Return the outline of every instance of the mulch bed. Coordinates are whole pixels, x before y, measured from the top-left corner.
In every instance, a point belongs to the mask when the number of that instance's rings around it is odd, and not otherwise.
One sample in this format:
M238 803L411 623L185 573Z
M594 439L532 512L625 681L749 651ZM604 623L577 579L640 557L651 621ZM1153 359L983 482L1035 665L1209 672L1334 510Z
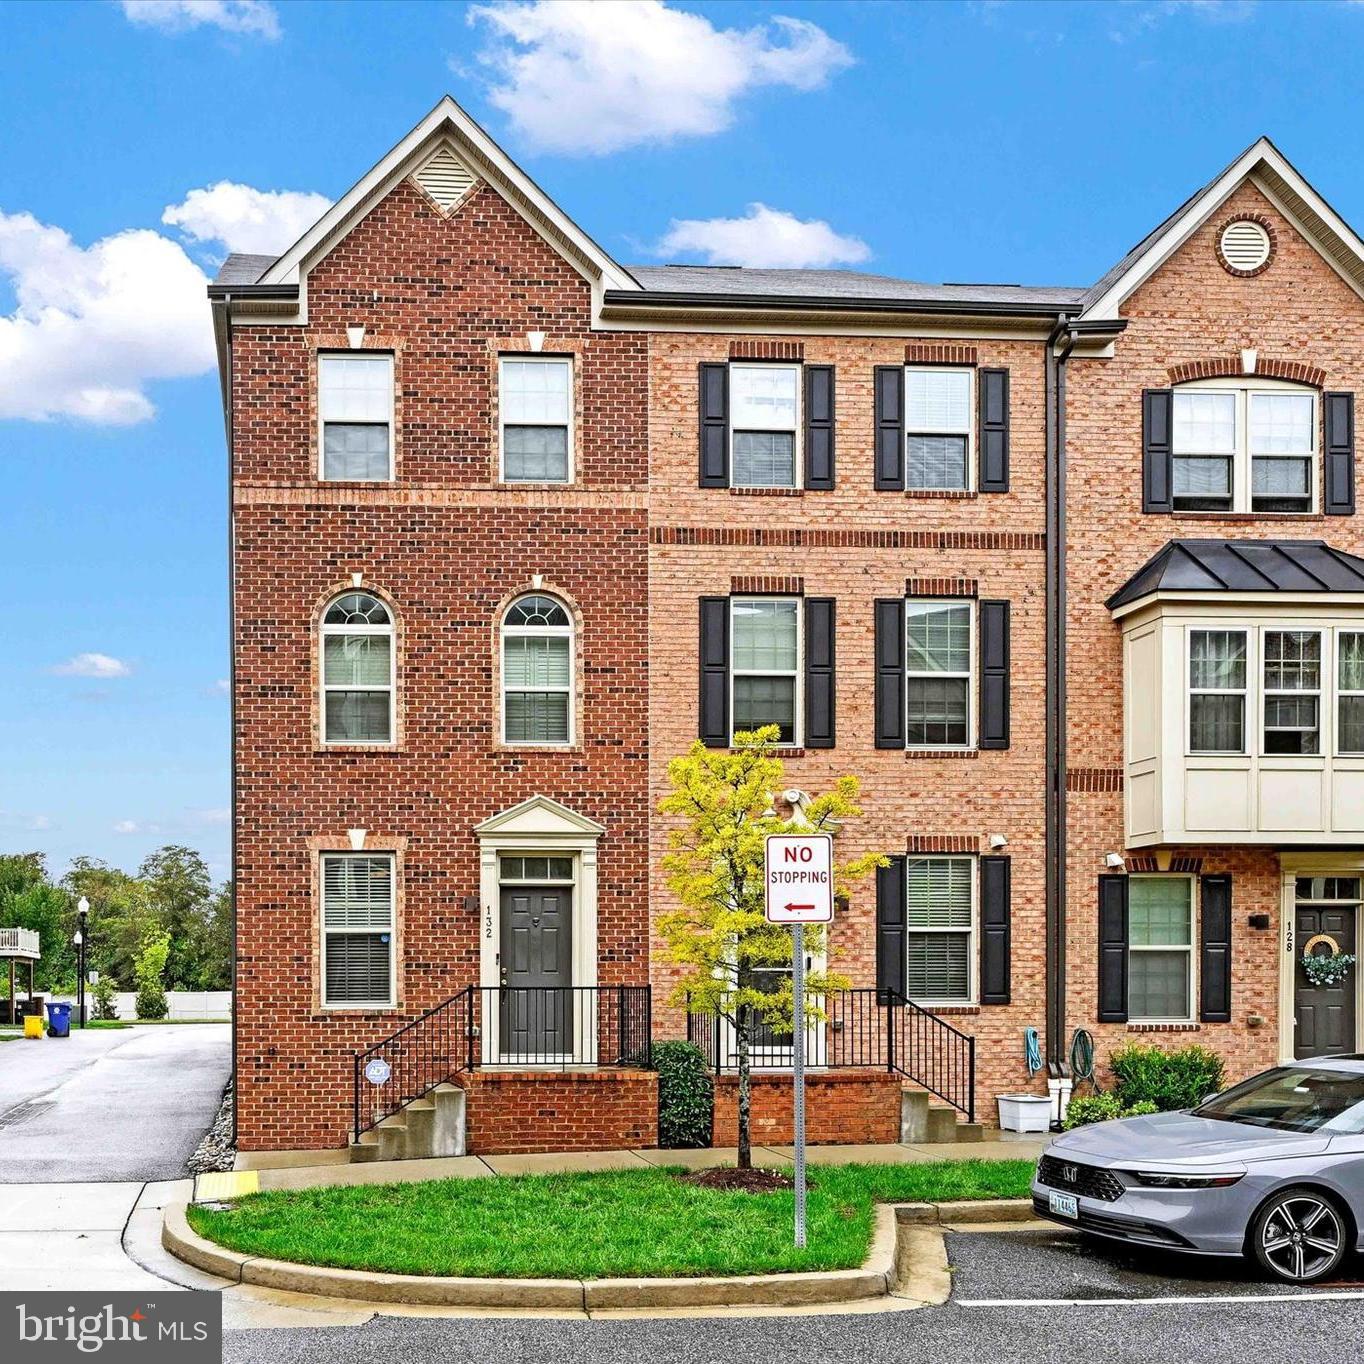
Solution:
M699 1171L679 1177L683 1182L705 1188L753 1193L769 1193L794 1189L794 1179L775 1170L757 1168L745 1170L730 1168L714 1168Z

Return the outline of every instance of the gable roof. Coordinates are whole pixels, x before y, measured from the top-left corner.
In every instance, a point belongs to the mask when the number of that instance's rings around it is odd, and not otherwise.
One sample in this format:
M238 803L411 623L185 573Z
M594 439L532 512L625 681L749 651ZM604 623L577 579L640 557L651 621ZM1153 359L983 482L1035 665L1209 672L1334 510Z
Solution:
M1083 320L1116 319L1122 303L1171 256L1244 181L1249 180L1300 230L1339 274L1359 292L1364 295L1364 242L1268 138L1262 136L1169 215L1083 294Z
M1105 602L1111 611L1156 593L1176 592L1202 594L1223 592L1254 593L1364 593L1364 559L1338 550L1319 540L1171 540Z

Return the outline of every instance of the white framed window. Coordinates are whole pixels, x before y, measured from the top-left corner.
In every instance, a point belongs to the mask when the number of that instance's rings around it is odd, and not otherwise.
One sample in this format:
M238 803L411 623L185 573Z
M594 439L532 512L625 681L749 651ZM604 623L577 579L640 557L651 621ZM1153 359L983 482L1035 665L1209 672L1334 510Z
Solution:
M322 998L324 1006L387 1008L395 1006L395 859L392 853L323 853L321 859L323 954Z
M1129 1020L1182 1022L1191 1020L1194 994L1193 882L1191 877L1163 875L1134 875L1129 878L1128 1011Z
M803 650L801 636L802 601L798 598L733 597L730 604L730 675L732 731L751 731L772 724L779 726L781 745L797 746L801 743L802 715L800 676Z
M1189 752L1239 754L1246 752L1245 724L1248 675L1248 635L1245 629L1192 629L1189 633Z
M1172 460L1173 464L1173 505L1177 511L1312 513L1317 503L1317 394L1313 391L1285 383L1214 380L1173 390Z
M907 904L906 931L907 972L906 987L908 997L916 1003L972 1003L975 997L976 858L968 856L908 857L906 864Z
M333 600L324 613L321 628L322 729L324 743L385 745L395 742L395 670L393 618L386 605L371 593L349 591Z
M972 487L973 395L975 377L973 370L938 367L905 367L906 489L915 490L967 491Z
M1321 683L1322 638L1318 630L1265 630L1263 637L1263 754L1268 755L1309 755L1321 752Z
M574 883L574 858L570 856L548 855L517 855L500 855L499 862L499 883L528 883L537 884L549 882Z
M394 382L393 357L389 354L355 352L347 353L321 353L318 357L318 402L320 475L323 480L362 481L387 481L393 479Z
M1338 631L1336 638L1337 660L1337 752L1344 754L1364 754L1364 631Z
M502 482L568 483L573 479L573 363L570 357L532 356L528 357L503 357L500 361L499 409Z
M573 627L568 611L559 601L545 595L533 594L516 599L507 609L501 623L502 742L509 744L565 745L573 743Z
M766 363L731 363L729 368L731 436L731 487L797 487L797 432L799 427L801 366Z
M909 599L906 604L906 743L909 748L969 748L974 740L973 670L974 666L974 610L970 601L938 601Z

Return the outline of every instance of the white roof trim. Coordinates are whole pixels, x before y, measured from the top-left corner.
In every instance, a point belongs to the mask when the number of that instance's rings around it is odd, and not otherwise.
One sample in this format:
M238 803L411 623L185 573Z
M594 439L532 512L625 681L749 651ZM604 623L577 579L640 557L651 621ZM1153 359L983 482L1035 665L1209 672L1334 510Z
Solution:
M587 817L548 797L536 794L476 825L473 831L481 840L496 834L532 834L542 836L585 836L596 839L606 833L605 827Z
M260 282L266 284L301 284L309 266L347 232L376 203L414 168L427 144L447 134L474 173L491 181L546 239L548 243L593 283L608 289L639 290L639 283L572 221L545 194L453 99L447 96L278 259Z
M1120 308L1133 292L1170 258L1243 181L1250 179L1294 222L1333 268L1358 292L1364 296L1364 242L1271 143L1262 136L1179 214L1150 246L1083 314L1083 319L1116 319Z

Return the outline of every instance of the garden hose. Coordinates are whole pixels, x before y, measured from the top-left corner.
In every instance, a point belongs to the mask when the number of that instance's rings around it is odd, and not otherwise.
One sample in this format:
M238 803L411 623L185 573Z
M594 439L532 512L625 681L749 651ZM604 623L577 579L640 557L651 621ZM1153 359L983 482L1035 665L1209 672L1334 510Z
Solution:
M1096 1094L1100 1091L1095 1077L1095 1055L1093 1037L1087 1030L1081 1028L1074 1031L1070 1051L1070 1068L1074 1087L1078 1089L1080 1082L1087 1080Z
M1030 1076L1037 1073L1043 1066L1041 1050L1037 1029L1032 1027L1028 1027L1024 1030L1026 1062Z

